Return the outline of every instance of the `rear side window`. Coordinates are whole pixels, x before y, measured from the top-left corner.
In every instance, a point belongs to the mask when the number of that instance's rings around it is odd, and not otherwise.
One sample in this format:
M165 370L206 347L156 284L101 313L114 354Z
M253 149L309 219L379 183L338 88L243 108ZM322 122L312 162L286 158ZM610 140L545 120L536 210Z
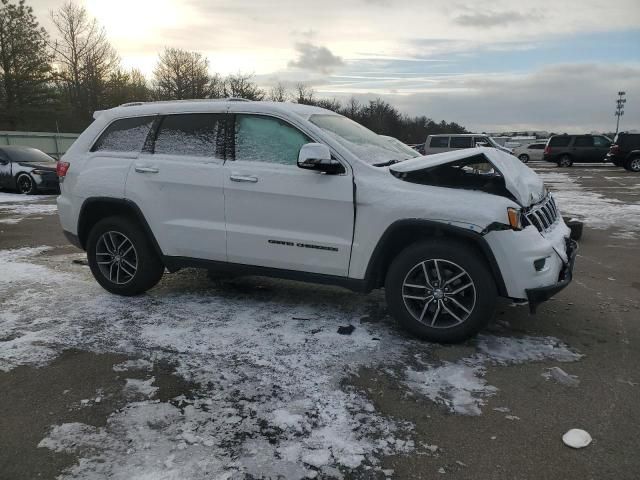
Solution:
M472 137L460 137L452 136L451 138L450 147L453 148L470 148L475 145L473 145L473 141Z
M143 117L136 117L117 120L110 124L94 144L91 151L138 152L142 149L154 119L151 115Z
M574 144L574 147L592 147L594 143L592 137L576 137Z
M154 153L161 154L182 155L224 158L224 114L177 114L165 116L160 123L156 137L154 148Z
M430 141L430 147L435 148L448 148L449 141L449 137L432 137Z
M543 144L533 144L528 147L528 149L539 150L540 150L544 149L545 145Z
M565 147L569 146L571 138L572 137L566 136L561 136L557 137L554 137L549 140L549 146L552 147Z
M312 142L310 138L294 127L279 119L266 116L238 114L236 120L234 142L235 140L235 160L266 162L290 165L296 165L300 149L304 144Z

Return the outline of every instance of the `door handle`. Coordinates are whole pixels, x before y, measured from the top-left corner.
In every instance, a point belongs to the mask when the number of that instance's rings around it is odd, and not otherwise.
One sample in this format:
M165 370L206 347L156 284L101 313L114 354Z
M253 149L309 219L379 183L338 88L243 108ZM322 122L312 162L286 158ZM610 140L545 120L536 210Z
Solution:
M159 171L160 170L156 167L152 167L136 166L135 169L136 172L141 173L158 173Z
M258 178L254 176L233 174L230 176L230 180L236 182L258 183Z

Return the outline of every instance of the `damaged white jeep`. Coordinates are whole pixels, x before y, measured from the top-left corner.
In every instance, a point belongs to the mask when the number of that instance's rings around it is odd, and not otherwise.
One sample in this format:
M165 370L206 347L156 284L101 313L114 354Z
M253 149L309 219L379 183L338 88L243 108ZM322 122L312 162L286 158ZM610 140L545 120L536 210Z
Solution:
M345 117L320 108L294 104L230 100L135 103L96 113L94 123L85 131L57 165L62 188L58 203L61 225L71 242L86 250L91 271L103 288L120 295L136 295L153 287L165 272L190 267L252 275L263 275L338 285L365 293L384 286L390 312L405 327L422 338L454 343L475 334L492 318L498 295L529 304L531 309L570 283L576 247L553 199L535 173L512 156L490 148L478 148L421 157L395 145Z

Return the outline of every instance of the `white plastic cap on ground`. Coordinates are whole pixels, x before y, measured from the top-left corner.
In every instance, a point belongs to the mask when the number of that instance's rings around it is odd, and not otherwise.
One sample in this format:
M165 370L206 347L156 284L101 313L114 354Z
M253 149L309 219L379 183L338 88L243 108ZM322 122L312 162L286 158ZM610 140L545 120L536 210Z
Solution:
M583 430L579 429L571 429L564 434L562 438L563 442L568 446L576 449L583 448L587 446L591 443L592 439L589 433Z

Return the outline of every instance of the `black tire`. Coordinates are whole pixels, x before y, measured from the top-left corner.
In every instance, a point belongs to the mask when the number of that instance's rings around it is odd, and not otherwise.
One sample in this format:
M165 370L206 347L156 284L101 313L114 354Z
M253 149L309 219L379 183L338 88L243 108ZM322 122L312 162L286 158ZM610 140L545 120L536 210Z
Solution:
M529 156L526 154L522 154L518 157L521 162L526 164L527 163L529 162Z
M627 171L630 171L635 173L639 173L640 171L640 157L633 157L625 162L624 167Z
M90 268L96 280L103 288L112 293L125 296L137 295L150 289L158 283L164 272L164 267L151 241L137 223L128 218L118 216L116 217L109 217L99 221L90 231L87 242L87 257ZM104 242L109 236L108 232L120 239L125 238L132 244L136 268L133 275L123 273L125 283L118 283L110 279L103 269L110 268L98 263L98 257L102 261L113 260L113 256L109 257L107 253L99 253L107 248ZM131 253L118 252L118 260L127 258L131 261ZM127 268L129 272L133 271L129 262L126 266L122 263L123 271ZM122 257L120 253L127 255Z
M557 162L558 167L571 167L573 164L572 156L565 154L561 156L560 156Z
M18 192L25 195L29 195L34 194L38 191L34 180L29 174L25 173L20 173L16 178L16 188Z
M475 335L493 318L498 294L495 281L486 262L476 250L465 243L453 240L417 242L404 250L393 260L388 270L385 281L385 292L389 310L401 326L422 339L445 343L459 342ZM426 266L431 278L436 278L434 263L436 259L442 284L438 287L431 283L434 290L430 291L428 287L406 287L405 282L412 284L425 276L422 264ZM469 287L456 297L458 305L462 304L470 313L466 314L452 303L453 292L461 287L460 282L467 282L470 278L473 288ZM432 293L432 300L428 303L423 300L407 299L405 296L414 292L424 292L421 296L427 296ZM446 286L447 279L454 278L455 266L466 274ZM444 311L445 302L453 313L466 318L458 319ZM423 321L418 320L418 310L422 310ZM433 298L437 294L442 300ZM450 293L444 294L445 287ZM442 315L434 311L438 308Z

